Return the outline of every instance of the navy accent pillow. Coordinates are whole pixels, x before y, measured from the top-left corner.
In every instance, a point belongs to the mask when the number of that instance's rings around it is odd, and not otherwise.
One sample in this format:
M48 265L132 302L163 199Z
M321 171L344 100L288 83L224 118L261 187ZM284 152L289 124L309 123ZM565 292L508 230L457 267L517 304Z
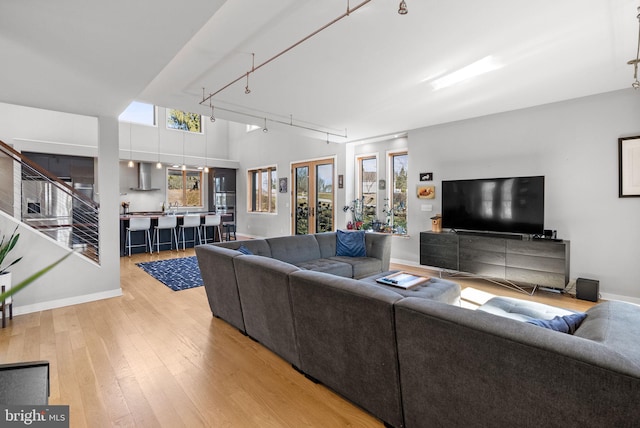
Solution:
M365 240L365 231L360 231L346 232L341 230L337 230L336 239L336 256L361 257L366 257Z
M248 248L241 244L239 248L236 250L246 255L253 255L253 254Z
M574 334L575 332L587 315L586 313L577 313L563 316L556 316L551 320L533 319L526 322L542 327L569 334Z

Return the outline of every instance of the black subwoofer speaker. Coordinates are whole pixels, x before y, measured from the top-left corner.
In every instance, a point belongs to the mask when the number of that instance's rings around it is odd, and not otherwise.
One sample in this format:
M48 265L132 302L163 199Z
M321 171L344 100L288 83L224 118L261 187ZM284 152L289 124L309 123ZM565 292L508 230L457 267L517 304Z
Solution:
M597 302L599 298L599 281L597 280L581 278L576 279L576 299L586 300L590 301Z

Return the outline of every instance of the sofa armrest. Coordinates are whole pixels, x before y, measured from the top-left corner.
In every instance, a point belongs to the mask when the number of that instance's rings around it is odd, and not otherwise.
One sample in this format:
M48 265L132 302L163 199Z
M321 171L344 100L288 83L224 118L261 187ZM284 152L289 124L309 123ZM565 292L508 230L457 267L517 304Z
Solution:
M445 426L557 426L560 420L570 426L624 426L637 417L636 403L640 400L640 368L616 350L597 342L486 313L474 311L423 299L407 298L395 304L399 362L406 425L410 426L426 420L433 420Z

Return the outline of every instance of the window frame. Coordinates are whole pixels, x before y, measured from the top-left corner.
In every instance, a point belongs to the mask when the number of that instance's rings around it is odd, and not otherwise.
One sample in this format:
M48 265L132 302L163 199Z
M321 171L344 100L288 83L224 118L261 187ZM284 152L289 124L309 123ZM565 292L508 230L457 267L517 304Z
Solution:
M391 217L392 219L392 234L399 236L408 236L408 230L409 226L408 217L409 191L408 186L409 164L409 154L407 149L401 149L387 152L388 166L388 183L386 195L389 206L387 209L392 208L392 213ZM405 195L405 206L404 210L405 214L404 219L404 233L396 233L395 211L396 209L393 196L394 196L396 184L395 175L395 158L400 156L406 156L406 172Z
M169 177L177 174L171 174L171 172L176 171L180 172L182 177L182 198L180 207L189 208L204 208L203 185L203 171L201 170L188 168L184 169L180 168L168 167L166 169L166 175L165 186L167 203L170 204L172 203L169 196L170 189L169 186ZM186 193L188 190L186 185L187 181L187 175L190 173L197 173L199 178L198 183L199 201L201 205L187 205L187 195Z
M204 134L203 126L203 122L202 115L195 113L172 108L166 108L165 113L165 126L167 130L174 131L178 131L191 133L196 134ZM170 111L175 111L184 113L196 116L199 118L199 131L194 131L189 129L185 129L174 127L169 125L169 119L171 115Z
M368 222L372 222L378 220L379 197L378 186L378 180L380 168L379 167L378 153L372 153L368 154L359 154L356 158L356 167L357 171L356 180L356 198L361 201L365 194L363 186L364 186L364 178L363 161L371 160L375 160L375 178L373 181L373 189L368 192L370 194L375 194L375 202L373 212L373 218L368 218Z
M261 167L249 169L247 171L247 212L259 214L277 214L277 198L278 188L277 165L270 165ZM266 209L263 209L263 197L262 174L268 174L267 181L270 185L270 189L266 198ZM256 177L260 177L259 182L256 182Z

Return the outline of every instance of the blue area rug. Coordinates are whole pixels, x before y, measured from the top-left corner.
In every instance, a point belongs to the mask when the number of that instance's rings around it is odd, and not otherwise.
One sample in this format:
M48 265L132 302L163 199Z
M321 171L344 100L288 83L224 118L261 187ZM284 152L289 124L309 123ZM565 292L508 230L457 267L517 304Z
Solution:
M178 291L201 286L203 285L203 281L201 275L196 256L148 262L136 263L140 268L173 290Z

